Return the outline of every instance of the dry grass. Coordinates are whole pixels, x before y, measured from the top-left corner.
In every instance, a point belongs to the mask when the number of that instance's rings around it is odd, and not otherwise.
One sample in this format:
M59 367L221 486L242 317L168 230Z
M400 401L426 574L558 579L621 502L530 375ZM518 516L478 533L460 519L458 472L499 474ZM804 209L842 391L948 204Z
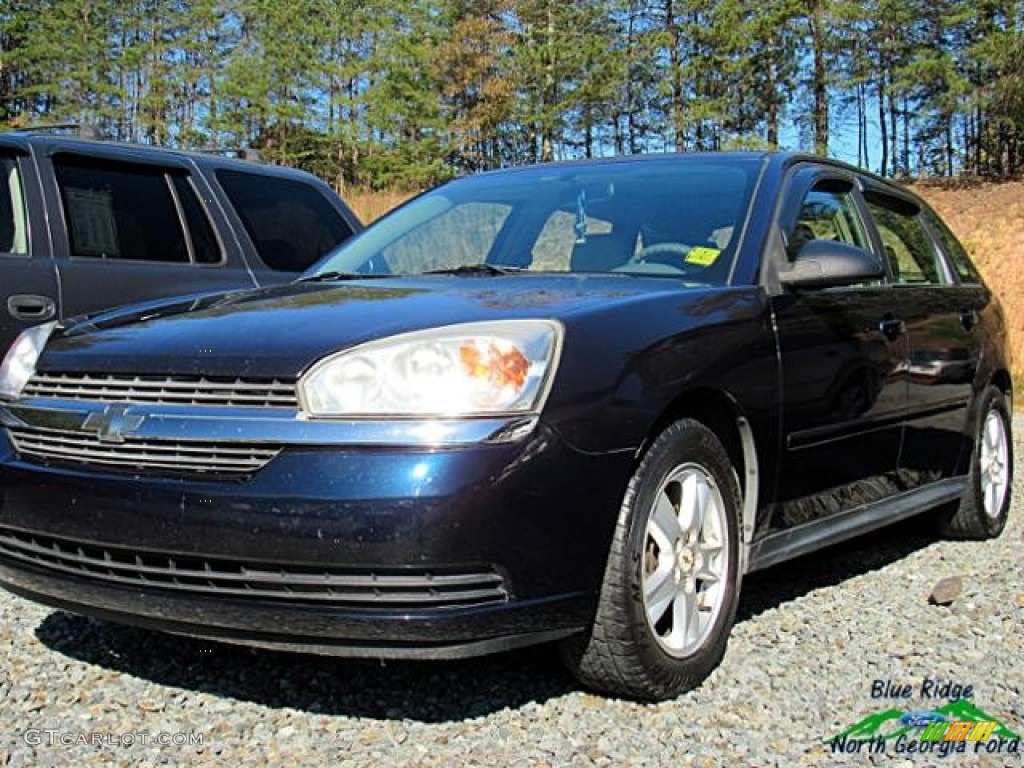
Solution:
M1021 268L1024 257L1024 181L999 184L990 183L946 188L919 185L916 189L935 209L955 232L968 250L987 283L999 297L1004 309L1010 329L1014 368L1013 373L1016 382L1024 383L1024 273Z
M407 200L414 195L409 193L390 191L382 192L346 192L345 200L361 220L368 224L375 220Z

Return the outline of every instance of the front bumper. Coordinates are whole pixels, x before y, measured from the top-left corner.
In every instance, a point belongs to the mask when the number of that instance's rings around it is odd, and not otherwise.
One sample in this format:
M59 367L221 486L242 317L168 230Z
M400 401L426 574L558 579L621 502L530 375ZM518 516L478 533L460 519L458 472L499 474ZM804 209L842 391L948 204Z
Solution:
M471 655L571 634L589 623L631 462L630 454L586 455L573 450L541 423L527 437L506 442L410 447L387 445L287 445L265 466L246 480L165 478L43 465L20 460L5 437L0 445L0 584L26 597L72 611L178 633L277 648L377 657L445 657Z

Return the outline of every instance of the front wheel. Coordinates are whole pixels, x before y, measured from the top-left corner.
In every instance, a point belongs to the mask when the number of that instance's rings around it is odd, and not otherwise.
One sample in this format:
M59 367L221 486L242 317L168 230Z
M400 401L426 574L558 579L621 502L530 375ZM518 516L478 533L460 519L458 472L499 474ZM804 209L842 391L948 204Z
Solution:
M740 497L735 471L721 442L705 425L685 418L669 426L656 439L636 469L625 494L608 559L594 622L587 634L564 641L562 653L573 673L586 685L609 693L653 701L677 695L698 685L721 660L735 615L739 589L739 523Z
M978 419L975 429L975 443L968 475L968 486L955 510L941 521L941 532L953 539L984 539L997 537L1005 527L1010 503L1013 461L1010 419L1005 397L999 389L989 386L979 401Z

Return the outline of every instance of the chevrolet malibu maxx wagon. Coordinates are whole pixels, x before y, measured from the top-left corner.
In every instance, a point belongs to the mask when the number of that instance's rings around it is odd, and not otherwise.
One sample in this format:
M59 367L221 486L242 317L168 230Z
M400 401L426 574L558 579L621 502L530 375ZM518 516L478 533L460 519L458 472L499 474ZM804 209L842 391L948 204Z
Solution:
M460 657L553 640L584 685L645 700L671 696L699 684L723 656L744 575L915 514L957 538L997 537L1005 525L1011 488L1011 382L1003 313L948 227L915 195L855 168L799 154L726 153L617 159L513 169L453 181L418 197L326 256L309 274L286 286L166 300L28 329L10 349L0 371L0 582L16 594L81 614L226 642L348 656L416 658Z

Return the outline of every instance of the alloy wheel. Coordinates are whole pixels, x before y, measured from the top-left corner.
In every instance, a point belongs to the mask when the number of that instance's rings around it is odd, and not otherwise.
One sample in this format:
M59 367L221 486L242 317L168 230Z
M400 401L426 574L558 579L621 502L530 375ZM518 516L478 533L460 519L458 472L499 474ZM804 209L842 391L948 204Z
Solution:
M1009 475L1008 470L1009 456L1006 426L1002 415L997 408L991 408L986 417L982 430L979 461L981 473L981 493L986 514L995 519L1000 515L1009 485Z
M657 492L645 533L642 586L645 613L648 624L662 649L670 655L678 657L690 655L704 644L725 602L725 579L729 555L725 504L722 495L709 471L700 465L689 463L679 466L669 473Z

